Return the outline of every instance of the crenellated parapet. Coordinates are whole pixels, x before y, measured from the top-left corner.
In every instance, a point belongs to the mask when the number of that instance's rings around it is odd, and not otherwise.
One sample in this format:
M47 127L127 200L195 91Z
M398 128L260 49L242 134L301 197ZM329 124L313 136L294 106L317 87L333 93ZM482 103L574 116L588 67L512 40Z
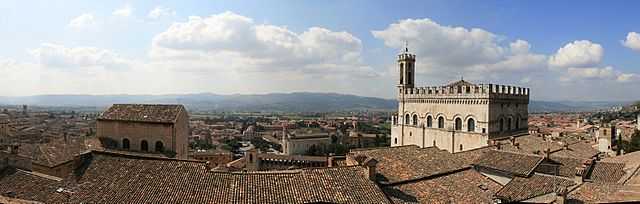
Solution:
M493 84L472 84L462 80L449 85L443 86L422 87L410 88L404 89L404 96L399 96L399 98L410 99L454 99L458 98L463 99L473 98L488 99L525 99L528 101L530 92L528 88L514 86Z

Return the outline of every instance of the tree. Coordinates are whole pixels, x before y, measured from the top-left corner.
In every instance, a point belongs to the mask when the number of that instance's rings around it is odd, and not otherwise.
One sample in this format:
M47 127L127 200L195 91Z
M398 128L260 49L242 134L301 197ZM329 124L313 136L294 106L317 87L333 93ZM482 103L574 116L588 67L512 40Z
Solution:
M632 135L630 141L621 141L623 150L624 148L625 153L628 153L640 150L640 131L636 130Z

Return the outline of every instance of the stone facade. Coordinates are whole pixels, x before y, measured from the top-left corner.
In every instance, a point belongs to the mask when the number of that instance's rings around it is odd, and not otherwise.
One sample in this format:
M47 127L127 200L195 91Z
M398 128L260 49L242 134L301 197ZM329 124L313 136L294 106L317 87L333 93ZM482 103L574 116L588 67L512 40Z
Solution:
M128 104L118 104L113 106L102 115L97 121L97 134L98 138L109 138L117 142L117 149L141 152L155 152L159 153L168 150L172 151L176 153L176 158L187 159L189 129L188 128L189 117L185 108L181 105L150 105Z
M596 137L598 144L598 151L608 156L614 156L616 155L617 145L617 137L619 134L617 129L613 126L609 124L603 124L598 130L598 132L596 132Z
M400 73L400 78L398 82L398 111L392 120L391 146L416 145L423 147L433 146L453 152L468 150L486 146L489 144L489 140L528 133L528 115L529 89L520 87L490 84L475 84L462 80L447 85L434 87L415 87L414 81L415 69L415 56L406 50L398 56L398 62Z
M330 133L326 132L316 129L315 130L302 128L297 130L293 132L289 132L285 127L283 130L283 135L281 144L282 146L283 154L288 155L302 155L306 153L313 146L319 147L325 145L331 144L331 137Z

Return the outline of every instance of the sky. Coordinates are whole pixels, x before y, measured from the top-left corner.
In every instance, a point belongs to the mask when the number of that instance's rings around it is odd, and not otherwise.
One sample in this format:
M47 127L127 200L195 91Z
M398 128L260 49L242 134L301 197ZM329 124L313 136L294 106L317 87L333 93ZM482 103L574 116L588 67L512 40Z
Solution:
M639 1L460 1L456 0L436 1L213 1L55 1L5 0L0 3L0 81L1 96L18 96L48 94L165 94L188 93L247 94L293 92L329 92L388 98L395 98L398 73L396 57L408 42L409 51L417 55L416 86L438 86L463 78L474 83L506 84L531 88L532 100L628 101L640 99L640 13L636 12L640 5Z

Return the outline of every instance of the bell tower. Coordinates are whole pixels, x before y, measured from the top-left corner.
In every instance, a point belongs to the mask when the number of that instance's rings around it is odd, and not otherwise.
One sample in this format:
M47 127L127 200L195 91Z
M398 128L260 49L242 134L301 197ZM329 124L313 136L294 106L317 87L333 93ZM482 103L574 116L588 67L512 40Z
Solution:
M399 76L398 87L401 91L407 88L414 88L415 70L415 55L410 53L408 50L408 46L405 41L405 47L402 53L399 54L397 61L399 69Z

